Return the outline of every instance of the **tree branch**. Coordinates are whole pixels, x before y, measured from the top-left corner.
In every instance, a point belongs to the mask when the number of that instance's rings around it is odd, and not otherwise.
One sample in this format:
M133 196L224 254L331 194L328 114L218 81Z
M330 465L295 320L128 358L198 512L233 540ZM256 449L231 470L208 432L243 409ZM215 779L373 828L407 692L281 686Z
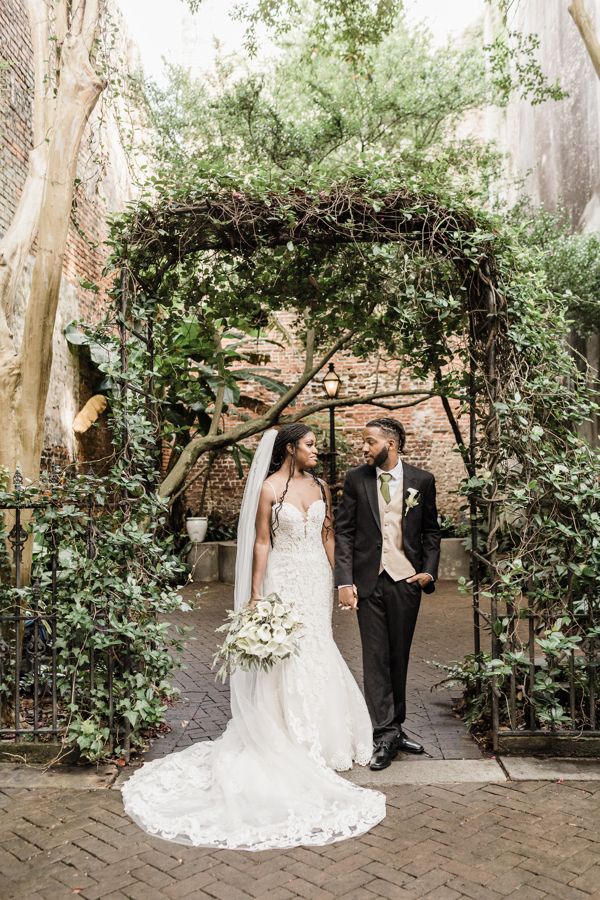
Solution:
M212 420L208 433L209 437L217 433L223 406L225 387L224 383L220 383L218 387L215 401L215 405Z
M77 37L81 34L85 11L86 0L73 0L71 7L71 16L70 31L72 35Z
M220 449L261 432L274 425L296 422L319 411L333 407L347 407L357 405L369 405L382 406L391 410L409 407L422 403L434 396L442 396L435 392L423 391L401 391L396 390L336 400L325 400L312 404L289 416L273 415L273 407L263 416L249 421L222 434L193 439L184 450L182 454L189 452L189 459L193 458L193 462L186 470L186 474L202 453ZM378 400L396 396L414 396L418 398L408 403L389 405L378 404ZM168 497L180 485L167 477L158 491L162 497ZM197 476L195 476L176 496L188 488Z
M197 472L188 482L184 484L182 488L175 494L169 499L169 505L171 505L195 483L197 479L203 475L207 471L207 467L204 467Z
M219 333L215 331L215 341L217 360L217 366L220 380L217 390L213 415L208 435L211 436L217 433L222 412L225 392L225 368L223 359L222 344Z
M440 393L439 395L441 399L443 407L452 430L458 447L466 466L469 461L466 445L461 433L457 420L451 408L447 395ZM442 381L442 375L441 368L438 366L436 370L436 380L439 385Z
M424 402L434 396L441 396L433 392L417 391L390 391L349 398L324 400L313 404L291 415L280 417L278 421L282 423L290 423L299 421L308 416L325 409L354 406L355 405L375 405L391 410L409 407ZM408 403L388 405L380 404L377 400L395 396L409 396L419 394L419 398Z
M306 352L304 372L309 371L313 367L314 359L314 352L315 330L314 328L308 328L306 335Z
M256 419L245 422L222 434L209 434L199 438L195 438L184 448L178 461L161 485L159 492L161 497L168 497L179 488L188 473L203 453L224 447L265 430L277 422L281 414L331 358L355 335L355 329L350 329L339 338L317 364L303 374L277 402L263 415Z
M572 17L580 33L597 75L600 79L600 43L596 35L592 21L585 8L584 0L572 0L568 10Z
M99 0L86 0L85 9L81 30L81 34L88 53L89 55L92 51L98 28L99 16Z
M69 29L68 22L68 5L66 0L60 0L62 1L57 3L55 8L56 14L55 31L58 48L61 48ZM59 59L57 59L57 68L60 63Z

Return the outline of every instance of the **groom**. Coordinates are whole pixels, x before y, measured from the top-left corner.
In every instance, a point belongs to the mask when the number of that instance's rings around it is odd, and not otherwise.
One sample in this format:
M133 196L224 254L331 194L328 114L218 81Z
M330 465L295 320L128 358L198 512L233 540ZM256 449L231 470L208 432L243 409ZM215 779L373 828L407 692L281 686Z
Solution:
M435 589L440 553L440 531L437 518L435 481L432 474L402 462L398 455L404 449L405 431L400 422L390 418L378 418L369 422L363 433L364 464L347 472L336 523L335 576L342 608L357 609L363 655L365 697L373 725L375 747L369 768L376 770L387 768L400 751L422 753L423 747L406 736L401 728L406 716L406 682L410 649L421 599L421 590L431 594Z

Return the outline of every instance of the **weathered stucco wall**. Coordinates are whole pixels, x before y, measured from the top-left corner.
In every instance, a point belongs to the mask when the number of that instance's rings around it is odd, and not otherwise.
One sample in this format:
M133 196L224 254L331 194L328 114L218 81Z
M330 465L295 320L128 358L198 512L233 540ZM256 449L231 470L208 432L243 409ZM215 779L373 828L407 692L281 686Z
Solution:
M542 203L553 211L560 200L570 212L573 229L600 230L600 83L576 26L569 13L567 0L520 0L510 24L511 29L537 34L541 42L537 56L547 77L552 81L559 77L569 97L559 102L549 101L533 107L529 101L516 100L503 111L491 110L486 117L486 136L496 139L503 150L508 153L507 165L511 176L524 179L521 192L530 195L536 204ZM586 7L597 28L600 23L600 0L586 0ZM488 8L485 21L485 40L490 41L493 34L493 15ZM512 199L516 199L517 191L513 188Z
M551 212L561 204L567 209L573 231L600 231L600 83L579 32L568 11L569 0L520 0L510 27L528 34L536 33L541 41L537 56L544 72L552 82L559 77L569 96L560 102L549 101L533 107L529 101L515 100L503 111L493 110L486 113L486 137L495 139L506 154L508 174L514 179L522 179L522 186L510 189L509 202L514 203L520 195L529 195L536 206L542 204ZM573 332L569 341L576 352L589 362L591 379L597 378L600 371L600 342L597 335L587 340ZM581 428L582 434L597 447L599 439L600 419L594 417ZM585 0L585 7L600 34L600 0ZM485 21L485 40L491 41L493 33L493 15L488 6Z

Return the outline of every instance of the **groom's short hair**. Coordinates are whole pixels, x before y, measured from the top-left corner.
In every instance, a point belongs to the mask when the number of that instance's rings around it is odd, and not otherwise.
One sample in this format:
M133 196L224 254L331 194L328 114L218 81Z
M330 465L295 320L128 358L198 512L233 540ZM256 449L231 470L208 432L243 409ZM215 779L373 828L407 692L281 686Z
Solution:
M401 453L404 449L406 434L403 425L398 421L391 418L382 417L369 421L366 427L376 427L380 429L385 436L396 440L398 444L398 448Z

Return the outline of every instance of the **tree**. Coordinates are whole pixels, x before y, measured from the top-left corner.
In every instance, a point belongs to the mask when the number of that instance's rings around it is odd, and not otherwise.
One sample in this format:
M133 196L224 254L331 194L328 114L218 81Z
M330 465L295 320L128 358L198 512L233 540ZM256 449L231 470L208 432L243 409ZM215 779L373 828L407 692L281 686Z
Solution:
M392 31L363 49L368 58L368 71L356 70L352 58L323 41L308 54L312 25L310 19L280 40L279 52L258 71L247 66L242 77L230 59L218 59L217 75L194 78L180 65L166 65L167 87L161 88L151 81L137 86L136 95L146 109L152 156L159 171L184 173L194 159L203 159L217 166L252 169L255 165L300 176L311 170L335 176L340 167L359 162L361 153L380 152L401 160L407 175L427 167L434 171L438 183L451 180L467 188L485 185L496 172L496 153L482 141L457 136L467 113L493 103L498 93L486 75L486 61L476 38L460 50L451 45L435 48L427 30L410 27L402 16L397 16Z
M3 439L0 445L0 466L13 473L18 463L24 476L33 480L38 475L44 435L44 415L52 362L52 340L73 196L77 162L84 129L105 85L95 67L96 45L101 7L100 0L78 0L48 3L43 0L28 0L27 5L32 38L34 66L33 143L25 185L11 225L0 241L0 417L3 429ZM37 243L31 290L27 306L21 347L16 349L11 329L12 309L16 290L25 261L37 236Z
M564 305L571 325L581 338L586 338L600 331L600 237L597 232L571 233L571 221L567 210L563 206L553 213L547 212L543 206L535 208L529 198L524 198L513 207L506 219L519 235L519 240L539 255L544 268L549 288Z

